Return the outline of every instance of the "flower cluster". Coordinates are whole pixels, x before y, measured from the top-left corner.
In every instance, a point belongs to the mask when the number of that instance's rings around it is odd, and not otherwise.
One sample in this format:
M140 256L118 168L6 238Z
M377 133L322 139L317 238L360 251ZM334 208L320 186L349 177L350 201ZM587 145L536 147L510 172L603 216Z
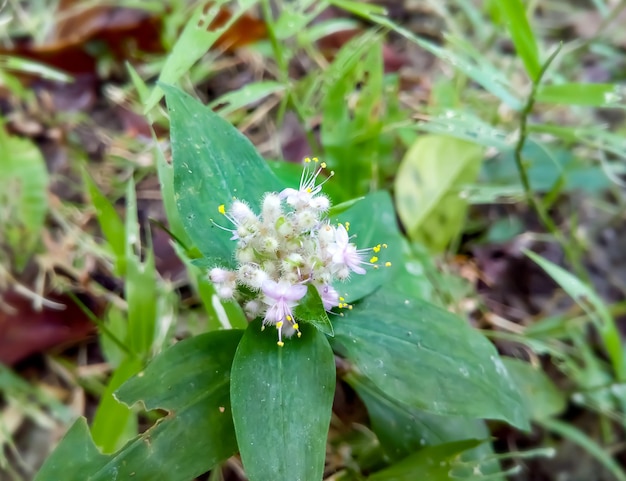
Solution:
M223 299L232 299L241 303L249 320L263 316L263 325L274 325L278 332L278 346L284 346L283 338L301 333L293 311L306 294L308 285L314 285L322 300L325 311L330 311L336 307L349 307L333 286L333 282L347 279L351 273L366 274L365 266L378 267L376 254L387 245L378 245L369 249L358 249L350 242L349 223L332 226L326 216L330 206L329 199L321 191L324 181L318 184L317 180L326 165L315 159L306 158L299 189L288 188L279 193L267 193L263 199L260 215L255 214L245 202L236 199L227 210L224 205L219 205L219 212L231 223L232 227L217 226L232 233L231 240L238 242L235 252L238 267L234 271L216 267L210 270L209 277L216 287L218 295Z

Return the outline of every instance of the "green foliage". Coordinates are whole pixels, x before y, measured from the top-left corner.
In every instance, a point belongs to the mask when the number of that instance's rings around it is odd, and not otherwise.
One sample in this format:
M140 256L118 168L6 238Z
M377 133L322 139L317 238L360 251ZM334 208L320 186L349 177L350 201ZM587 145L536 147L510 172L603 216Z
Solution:
M567 403L564 393L558 390L557 388L541 369L530 364L519 360L508 358L502 359L507 369L517 386L519 386L529 412L534 420L539 420L557 416L564 411Z
M233 25L235 21L257 2L257 0L238 0L239 8L236 9L228 20L218 27L208 28L220 13L220 8L226 4L228 0L219 0L212 3L209 9L209 4L199 4L191 17L187 22L184 29L178 38L159 75L159 81L166 84L175 82L188 71L195 62L199 60L216 41L222 35ZM146 102L145 111L150 111L164 95L161 86L157 85L151 93Z
M313 327L301 326L302 337L287 341L283 349L277 346L274 332L261 332L261 323L257 321L250 324L238 348L233 364L231 395L235 427L239 447L248 478L252 481L305 479L310 480L322 479L326 449L326 441L330 420L335 383L335 369L334 356L324 335Z
M48 175L44 160L38 148L29 141L8 135L0 123L0 187L0 248L8 252L0 253L0 259L4 263L3 257L8 254L12 261L13 267L18 271L22 270L38 246L48 207L47 193Z
M522 429L528 429L528 417L518 390L492 345L463 320L420 299L397 294L393 288L387 286L364 300L350 312L334 322L335 334L333 345L353 363L355 369L365 376L387 395L405 404L434 414L502 419Z
M428 135L419 137L407 152L398 170L395 183L396 203L399 215L410 237L429 247L436 252L444 250L448 245L461 232L468 204L463 195L463 188L476 180L483 159L483 151L478 145L444 136Z
M161 409L170 413L143 434L127 443L122 449L111 455L103 455L98 451L90 438L84 419L79 419L70 430L36 476L35 481L57 481L61 479L71 481L124 479L178 481L186 481L201 474L228 457L236 450L235 435L230 414L229 388L231 365L242 331L232 330L205 334L181 342L156 357L150 365L118 390L116 397L129 406L141 401L148 410Z
M244 200L258 213L263 194L269 191L281 190L282 186L250 142L226 121L186 94L172 87L163 85L170 114L173 156L174 160L174 187L177 206L184 227L189 237L210 263L225 265L231 265L234 248L230 233L220 229L210 222L213 218L217 224L224 222L217 210L220 205L230 203L234 197Z

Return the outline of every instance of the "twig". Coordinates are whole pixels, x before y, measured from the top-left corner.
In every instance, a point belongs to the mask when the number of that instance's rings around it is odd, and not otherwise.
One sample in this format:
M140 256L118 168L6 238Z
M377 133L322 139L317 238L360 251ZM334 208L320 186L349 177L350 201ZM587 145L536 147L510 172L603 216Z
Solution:
M514 151L514 157L516 165L525 194L529 203L538 214L542 222L548 230L557 240L562 247L566 257L576 271L578 276L588 281L588 276L581 264L577 252L565 238L543 205L534 194L529 179L522 155L528 136L528 119L533 109L536 99L537 91L543 77L551 64L561 50L563 45L561 42L543 65L536 80L533 82L531 92L521 113L519 138Z

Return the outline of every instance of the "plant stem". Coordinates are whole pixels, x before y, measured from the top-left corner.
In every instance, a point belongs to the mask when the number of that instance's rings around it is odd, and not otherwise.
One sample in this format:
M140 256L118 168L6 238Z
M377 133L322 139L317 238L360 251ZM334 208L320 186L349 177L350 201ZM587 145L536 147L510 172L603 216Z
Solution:
M562 48L562 42L550 56L542 67L536 80L537 81L533 81L531 92L521 113L519 138L514 151L514 157L516 165L525 194L529 203L536 212L547 229L556 239L562 247L566 257L573 267L579 277L589 281L588 276L580 261L577 250L569 243L547 211L545 207L538 198L534 195L523 159L523 150L526 144L528 133L528 119L533 109L535 103L537 91L543 77L547 70Z

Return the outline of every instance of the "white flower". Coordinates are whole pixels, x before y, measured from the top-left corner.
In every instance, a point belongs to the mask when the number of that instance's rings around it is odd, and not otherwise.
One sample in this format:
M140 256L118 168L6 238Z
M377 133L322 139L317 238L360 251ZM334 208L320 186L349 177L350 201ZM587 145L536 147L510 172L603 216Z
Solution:
M332 285L334 281L347 279L351 273L364 274L366 264L377 268L379 250L387 245L380 244L370 249L358 249L350 242L349 223L335 227L330 224L326 214L330 206L329 198L320 193L322 186L327 179L316 185L317 178L327 165L315 159L305 159L306 164L319 164L312 168L306 166L301 176L299 189L288 188L279 193L268 193L262 198L260 215L255 214L248 204L236 199L227 210L223 204L217 209L233 226L227 227L213 223L218 227L232 233L232 239L237 241L234 257L237 263L236 269L229 270L216 267L210 270L209 277L214 284L217 293L223 299L236 301L243 306L247 318L251 320L261 317L264 325L274 325L278 332L278 346L284 346L283 339L301 333L293 311L306 295L308 285L315 285L325 310L352 308L338 293ZM365 261L367 251L374 251L372 257Z
M346 267L357 274L365 274L365 269L359 265L362 264L370 264L367 262L362 260L359 252L354 244L350 243L350 238L345 227L340 224L335 230L335 243L328 245L328 251L332 256L332 261L338 271L346 268Z
M315 209L322 211L328 209L327 201L321 200L325 196L315 197L320 193L322 186L335 173L331 171L330 176L320 184L316 185L317 178L322 171L326 167L326 163L322 162L318 168L314 168L312 171L307 167L313 160L314 164L318 163L318 158L305 158L306 165L301 176L299 189L287 188L280 193L280 198L284 200L291 206L297 210L312 206L312 202Z
M301 284L295 285L290 284L284 281L277 282L270 280L263 282L262 291L264 295L262 300L268 307L264 320L264 324L271 324L275 325L278 331L279 341L279 345L282 345L282 332L285 322L289 322L291 334L298 330L298 326L293 315L292 310L302 298L306 295L307 287Z
M330 285L315 285L322 300L324 309L328 311L339 305L339 295L337 291Z

